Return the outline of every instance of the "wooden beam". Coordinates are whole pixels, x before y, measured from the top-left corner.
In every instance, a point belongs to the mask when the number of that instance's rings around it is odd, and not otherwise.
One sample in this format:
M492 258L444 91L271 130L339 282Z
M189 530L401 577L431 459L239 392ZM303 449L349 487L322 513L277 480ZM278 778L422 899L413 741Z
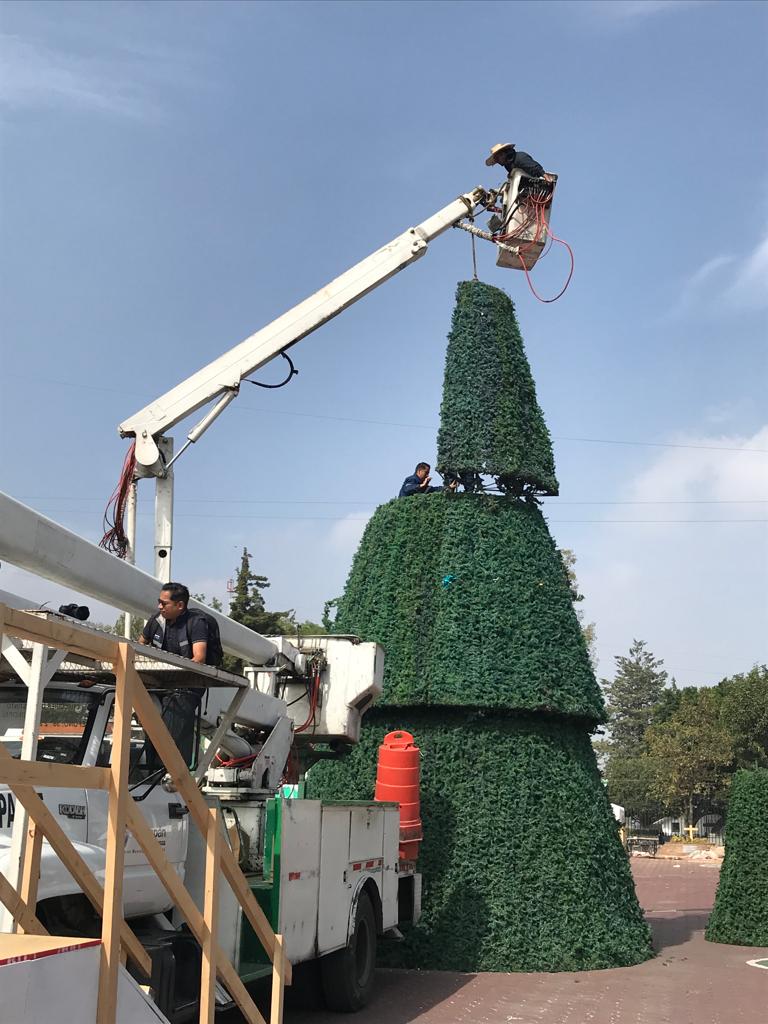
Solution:
M103 906L103 890L100 884L88 866L72 845L70 838L64 832L59 823L32 787L19 785L11 785L11 789L17 799L26 809L30 817L40 828L56 854L78 884L97 912L101 915ZM151 971L151 959L128 925L123 922L121 930L121 940L127 951L134 961L149 978ZM5 764L13 758L0 743L0 772Z
M0 768L0 783L28 786L47 786L57 788L92 789L109 790L110 774L109 769L48 762L14 760L10 762L3 762Z
M273 963L270 1024L283 1024L284 994L284 968L286 961L284 952L283 935L276 934L276 954Z
M144 687L136 686L134 694L134 705L141 724L167 769L190 811L190 815L203 835L207 832L208 807L167 729L157 708ZM274 962L275 936L269 921L253 894L229 846L222 844L221 861L222 872L233 891L255 933L270 959ZM285 968L285 983L290 984L292 975L291 964L286 959Z
M120 643L115 664L116 682L113 717L112 748L108 805L101 957L96 1024L115 1024L117 1011L117 994L120 964L120 928L123 921L123 900L122 895L125 853L125 839L127 802L130 798L128 787L132 706L132 694L135 684L140 683L133 667L133 650L126 644Z
M180 879L174 867L168 860L135 802L130 800L127 808L128 828L141 847L148 861L186 922L192 934L202 947L205 937L205 926L203 916ZM215 960L217 973L234 999L248 1024L266 1024L236 971L217 942L215 952Z
M216 1006L215 1001L216 979L216 959L218 927L219 881L221 836L218 808L209 808L208 829L206 835L206 851L203 918L204 924L204 940L202 946L200 1009L199 1020L200 1024L214 1024Z
M2 617L5 635L26 639L88 658L114 663L117 653L118 642L89 629L61 621L50 620L3 605Z
M0 871L0 901L7 909L18 924L22 927L25 934L49 935L47 931L37 918L33 910L8 881L4 874Z
M38 886L40 874L40 863L42 843L42 832L33 821L29 821L27 828L27 838L24 851L20 888L21 899L30 907L36 907Z

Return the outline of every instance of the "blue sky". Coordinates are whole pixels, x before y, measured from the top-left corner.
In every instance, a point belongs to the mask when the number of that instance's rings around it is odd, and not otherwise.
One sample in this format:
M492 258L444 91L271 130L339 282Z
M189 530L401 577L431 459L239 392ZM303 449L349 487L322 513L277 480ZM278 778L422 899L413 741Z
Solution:
M1 488L95 541L125 452L117 423L393 237L473 186L499 180L482 163L491 143L511 140L560 175L552 227L574 247L577 270L566 296L550 307L534 301L521 274L496 268L489 246L479 248L481 279L506 289L515 302L542 405L554 438L562 496L545 504L556 542L575 550L586 618L596 621L601 673L639 636L683 684L705 684L768 659L768 361L767 7L761 3L631 2L599 3L389 3L4 3L0 9L2 381ZM366 519L420 459L434 460L445 345L456 283L472 275L468 236L451 231L419 262L292 350L301 375L276 393L248 388L199 444L178 462L175 577L223 598L244 544L272 583L268 604L317 619L325 599L339 595ZM3 565L0 588L55 601L63 592ZM555 250L535 273L540 293L554 294L567 269ZM139 562L150 568L150 487L141 498ZM280 367L269 367L260 378L279 379Z

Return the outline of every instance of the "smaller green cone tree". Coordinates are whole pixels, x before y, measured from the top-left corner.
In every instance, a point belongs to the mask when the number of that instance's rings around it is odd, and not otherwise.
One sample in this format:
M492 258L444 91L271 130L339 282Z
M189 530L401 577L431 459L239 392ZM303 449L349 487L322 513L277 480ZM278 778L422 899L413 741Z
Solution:
M437 471L449 479L455 477L467 481L486 474L496 478L502 490L518 491L525 486L539 493L557 495L558 487L550 436L542 413L511 300L501 290L478 281L459 282L447 351L438 445Z
M708 941L747 946L768 946L768 769L738 771L732 781L725 835L725 853L714 908L709 920L706 935Z

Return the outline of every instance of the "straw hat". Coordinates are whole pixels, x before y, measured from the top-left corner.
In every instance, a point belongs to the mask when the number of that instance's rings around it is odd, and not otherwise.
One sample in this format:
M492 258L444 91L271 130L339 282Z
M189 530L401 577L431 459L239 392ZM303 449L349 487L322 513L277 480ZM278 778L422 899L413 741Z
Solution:
M485 161L486 166L491 166L497 163L497 156L502 151L509 148L514 148L514 144L508 143L500 143L494 145L491 149L489 157Z

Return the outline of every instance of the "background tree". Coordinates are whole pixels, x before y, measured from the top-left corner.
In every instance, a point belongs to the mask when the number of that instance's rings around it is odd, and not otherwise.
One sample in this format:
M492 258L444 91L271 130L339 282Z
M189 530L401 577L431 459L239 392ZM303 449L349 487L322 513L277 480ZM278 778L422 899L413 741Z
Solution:
M136 641L140 636L147 620L133 615L131 619L130 639ZM117 636L123 636L125 627L125 614L123 613L118 617L112 630Z
M647 764L650 770L650 793L671 808L685 809L688 824L693 824L694 803L697 797L723 795L733 770L734 754L734 740L722 721L722 693L714 688L686 688L681 694L679 706L666 721L650 726L645 735Z
M754 666L747 674L739 674L721 681L717 688L722 697L722 723L733 739L735 764L736 768L747 768L768 767L768 666Z
M234 595L230 603L229 615L234 620L263 635L277 635L281 633L280 624L285 620L292 621L294 616L293 610L267 612L262 591L270 586L268 577L251 572L250 562L251 554L243 547L240 567L237 572L235 583Z
M577 558L572 549L564 548L559 550L568 579L574 604L583 601L584 597L579 590L575 569ZM596 626L594 622L584 623L584 612L580 609L576 609L577 616L593 668L597 667L596 634Z
M298 621L294 616L283 616L278 623L278 628L275 635L295 636L311 636L324 635L328 632L323 625L310 620Z
M645 641L633 640L628 656L616 656L616 673L613 681L601 680L608 702L608 738L594 741L594 745L600 757L611 800L636 812L647 810L656 798L652 793L652 771L647 759L646 731L662 710L676 703L676 691L673 679L671 689L667 688L668 673L663 669L663 662L647 650Z
M647 649L644 641L634 640L630 648L629 656L616 656L616 673L613 681L601 680L608 704L607 709L612 744L624 755L640 754L643 750L645 732L652 722L654 710L662 700L669 674L663 669L663 661L654 657Z

